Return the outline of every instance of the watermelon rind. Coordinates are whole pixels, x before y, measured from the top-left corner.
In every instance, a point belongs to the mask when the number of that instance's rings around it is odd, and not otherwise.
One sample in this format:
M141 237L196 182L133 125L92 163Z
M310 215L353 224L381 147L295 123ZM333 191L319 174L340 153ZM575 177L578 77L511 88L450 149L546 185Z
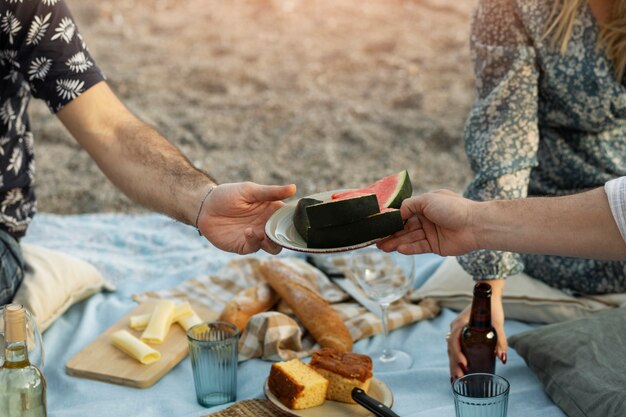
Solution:
M412 186L409 175L407 169L397 174L398 182L396 188L389 198L383 203L383 207L399 209L404 199L411 197L413 191Z
M294 211L293 219L293 223L296 230L306 242L307 240L307 234L310 227L309 220L307 214L306 208L311 205L322 203L322 201L315 199L306 197L299 200Z
M339 200L333 200L325 201L321 203L307 206L306 211L310 227L315 228L325 227L348 223L370 216L379 212L379 206L376 194L370 194Z
M395 209L389 209L384 211L354 222L322 228L309 228L307 232L307 247L312 248L331 248L349 246L369 241L387 236L403 229L403 221L399 210Z

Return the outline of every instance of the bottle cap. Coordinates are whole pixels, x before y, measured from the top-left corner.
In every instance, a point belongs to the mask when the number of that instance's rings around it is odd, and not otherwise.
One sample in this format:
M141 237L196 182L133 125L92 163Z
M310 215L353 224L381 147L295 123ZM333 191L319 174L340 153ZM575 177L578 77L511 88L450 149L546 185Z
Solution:
M26 340L26 319L25 310L23 306L19 304L10 304L5 307L4 319L5 325L5 338L7 343L12 343L24 341Z

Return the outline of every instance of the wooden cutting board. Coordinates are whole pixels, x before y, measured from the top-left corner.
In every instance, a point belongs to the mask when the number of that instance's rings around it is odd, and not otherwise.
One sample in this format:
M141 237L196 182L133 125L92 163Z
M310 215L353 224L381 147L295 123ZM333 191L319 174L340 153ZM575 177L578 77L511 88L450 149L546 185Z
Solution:
M129 316L151 312L154 307L156 301L148 301L142 303L99 336L66 363L66 372L70 375L139 388L150 387L182 360L188 354L188 345L186 335L182 327L177 324L172 324L169 333L161 345L150 345L161 353L161 359L154 363L149 365L142 364L113 346L110 341L110 334L121 329L125 329L139 338L142 333L129 328ZM200 306L194 305L192 309L205 321L215 320L219 314Z

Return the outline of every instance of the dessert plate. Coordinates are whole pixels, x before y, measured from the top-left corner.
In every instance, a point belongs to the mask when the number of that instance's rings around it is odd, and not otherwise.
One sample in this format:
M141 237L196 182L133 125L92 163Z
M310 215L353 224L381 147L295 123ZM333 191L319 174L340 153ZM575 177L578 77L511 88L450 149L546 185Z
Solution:
M269 390L266 379L264 389L264 393L271 403L282 411L292 416L303 417L369 417L374 415L372 413L358 404L350 404L327 400L324 404L319 406L301 410L292 410L282 404L274 394ZM370 387L367 393L370 396L391 408L393 403L393 396L386 384L376 378L372 378Z
M295 200L288 203L273 214L267 222L265 228L265 232L269 239L283 248L301 252L312 253L329 253L344 252L357 249L371 245L381 239L376 239L348 246L333 248L309 248L304 240L297 231L293 223L293 217L298 200ZM347 190L341 189L314 194L306 197L322 200L329 200L334 193Z

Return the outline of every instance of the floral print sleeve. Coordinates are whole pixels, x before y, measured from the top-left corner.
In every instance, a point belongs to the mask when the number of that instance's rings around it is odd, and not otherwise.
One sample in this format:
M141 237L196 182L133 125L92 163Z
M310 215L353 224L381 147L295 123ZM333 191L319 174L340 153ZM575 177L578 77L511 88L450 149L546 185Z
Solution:
M538 164L536 156L539 139L537 115L538 87L538 72L535 52L520 20L514 4L508 0L482 0L478 6L472 24L471 47L477 83L477 97L468 119L465 130L465 148L475 176L464 194L473 200L507 199L527 197L530 169ZM518 254L493 251L477 251L459 258L461 265L476 279L499 279L521 271L523 267Z
M5 53L15 54L14 69L20 72L28 83L32 95L45 101L52 112L56 113L65 105L95 84L104 80L104 76L95 64L88 51L82 37L68 8L63 0L20 1L13 3L9 0L9 5L6 9L2 22L12 22L13 31L7 31L9 44Z
M22 237L36 212L34 139L28 115L28 106L32 96L42 99L54 113L94 85L105 79L90 55L64 0L0 0L0 229L17 238Z

